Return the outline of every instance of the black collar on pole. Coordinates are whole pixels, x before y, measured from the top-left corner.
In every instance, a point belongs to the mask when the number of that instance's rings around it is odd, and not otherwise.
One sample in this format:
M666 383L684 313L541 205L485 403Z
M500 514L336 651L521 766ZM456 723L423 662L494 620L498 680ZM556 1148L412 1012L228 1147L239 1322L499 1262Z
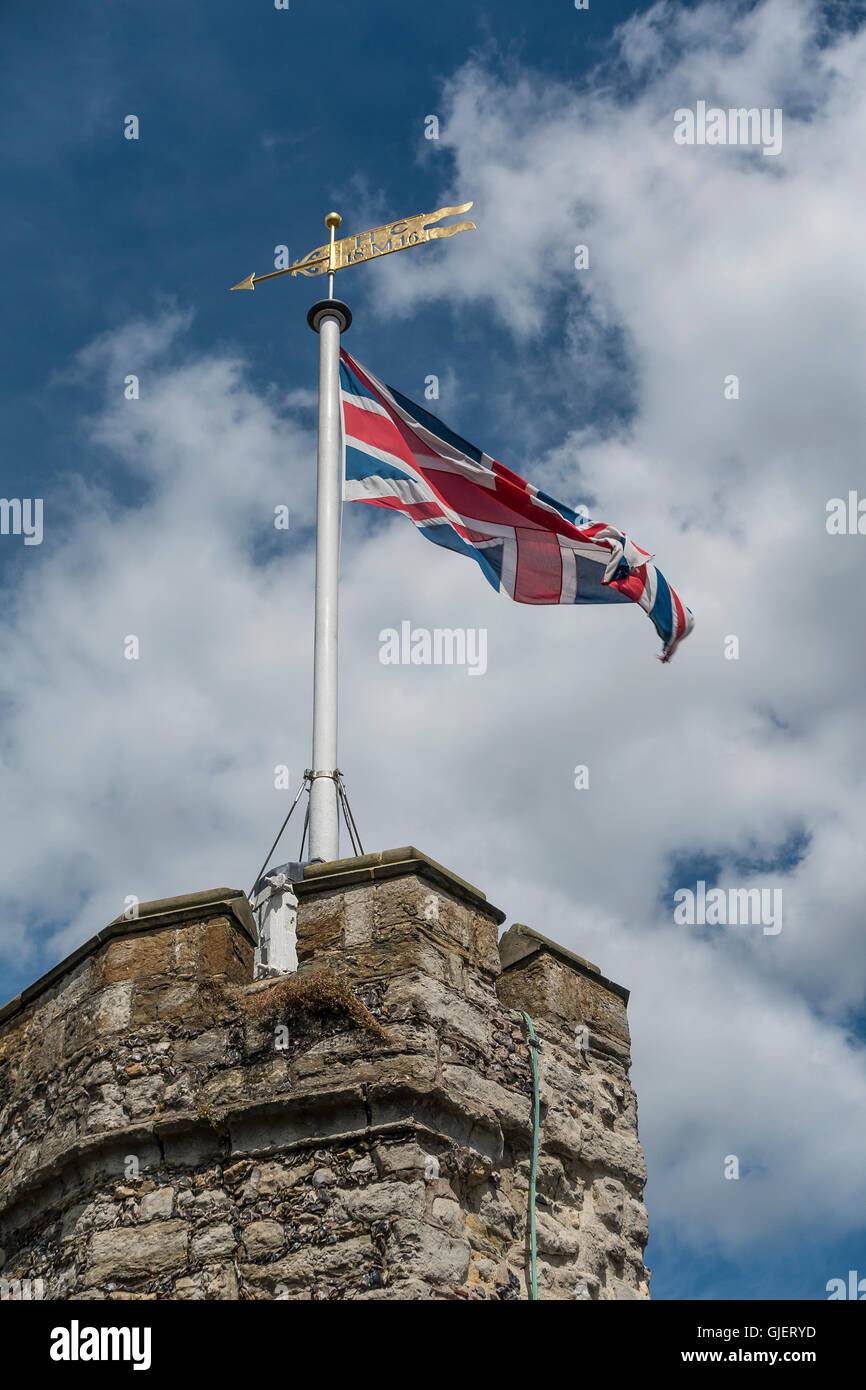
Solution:
M326 299L317 302L309 309L307 317L308 324L314 331L319 332L321 319L327 314L338 318L341 333L345 333L352 324L352 312L344 302L334 299Z

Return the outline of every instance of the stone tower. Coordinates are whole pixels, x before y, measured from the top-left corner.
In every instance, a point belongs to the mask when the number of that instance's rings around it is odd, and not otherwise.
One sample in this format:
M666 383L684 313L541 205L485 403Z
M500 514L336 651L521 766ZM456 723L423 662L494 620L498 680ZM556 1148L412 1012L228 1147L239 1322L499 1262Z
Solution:
M59 1299L527 1299L529 1287L529 1185L533 1133L532 1066L524 1011L530 1015L539 1043L541 1116L536 1218L538 1295L542 1300L647 1298L645 1171L629 1074L628 993L591 964L522 924L496 940L503 915L475 888L412 847L307 867L296 885L298 972L254 981L255 924L244 894L222 889L141 905L137 920L118 919L0 1010L0 1276L43 1280L44 1297Z

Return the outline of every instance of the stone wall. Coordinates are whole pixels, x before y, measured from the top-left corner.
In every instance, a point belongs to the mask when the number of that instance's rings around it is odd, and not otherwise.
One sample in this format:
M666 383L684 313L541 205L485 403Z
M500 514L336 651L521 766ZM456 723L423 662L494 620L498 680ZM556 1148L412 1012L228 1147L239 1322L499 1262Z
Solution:
M41 1279L48 1298L293 1299L525 1299L528 1285L528 1209L533 1080L523 1009L531 1015L540 1043L542 1123L537 1206L538 1280L541 1299L647 1297L643 1162L628 1071L627 993L591 965L522 925L496 942L502 916L478 891L411 847L307 868L298 895L298 973L253 983L254 923L244 896L227 889L141 906L137 922L117 921L0 1011L0 1240L3 1277Z

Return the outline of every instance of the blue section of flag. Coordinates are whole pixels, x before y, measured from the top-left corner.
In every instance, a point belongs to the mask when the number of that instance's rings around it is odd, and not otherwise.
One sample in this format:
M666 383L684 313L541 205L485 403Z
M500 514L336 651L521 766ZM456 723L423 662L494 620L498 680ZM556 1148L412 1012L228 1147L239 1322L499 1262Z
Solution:
M473 546L462 539L451 525L430 524L418 527L422 534L437 545L468 557L476 561L485 577L494 589L500 590L503 547L494 545L482 547Z
M603 582L603 568L597 563L585 560L580 556L576 556L578 574L577 589L573 602L578 604L627 603L631 601L628 597Z

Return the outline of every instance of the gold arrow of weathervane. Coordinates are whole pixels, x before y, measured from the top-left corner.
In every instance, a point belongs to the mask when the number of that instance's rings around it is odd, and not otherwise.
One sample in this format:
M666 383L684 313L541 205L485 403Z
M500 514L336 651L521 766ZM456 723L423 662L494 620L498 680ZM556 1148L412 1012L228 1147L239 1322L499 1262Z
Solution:
M311 276L327 273L332 274L339 270L432 240L450 237L462 231L477 229L472 221L464 221L444 227L430 226L448 216L464 213L474 205L471 201L461 205L442 208L430 214L421 214L335 241L334 235L342 220L338 213L329 213L325 220L331 232L331 243L316 248L289 267L262 275L251 274L231 290L254 289L256 284L285 274Z

